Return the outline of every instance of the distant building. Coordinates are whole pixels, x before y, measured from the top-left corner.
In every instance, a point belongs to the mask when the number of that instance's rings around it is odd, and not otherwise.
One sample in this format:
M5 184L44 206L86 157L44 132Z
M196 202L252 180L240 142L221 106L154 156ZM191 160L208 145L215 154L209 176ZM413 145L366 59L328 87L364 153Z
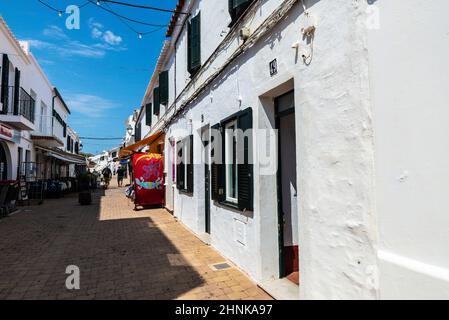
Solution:
M69 128L68 122L70 111L59 92L50 82L29 49L29 44L25 42L20 42L16 39L4 20L0 15L0 52L1 56L0 113L0 180L16 180L20 175L28 180L55 179L73 177L78 169L85 168L86 164L85 158L78 155L80 147L80 141L75 132Z

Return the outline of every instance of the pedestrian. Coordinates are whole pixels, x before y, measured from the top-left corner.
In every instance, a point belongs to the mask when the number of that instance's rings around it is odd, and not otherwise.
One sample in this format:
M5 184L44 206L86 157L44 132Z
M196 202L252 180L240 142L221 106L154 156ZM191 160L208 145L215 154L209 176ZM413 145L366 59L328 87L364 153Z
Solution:
M123 186L123 182L125 173L125 170L121 167L119 167L117 171L117 176L118 186L121 187Z

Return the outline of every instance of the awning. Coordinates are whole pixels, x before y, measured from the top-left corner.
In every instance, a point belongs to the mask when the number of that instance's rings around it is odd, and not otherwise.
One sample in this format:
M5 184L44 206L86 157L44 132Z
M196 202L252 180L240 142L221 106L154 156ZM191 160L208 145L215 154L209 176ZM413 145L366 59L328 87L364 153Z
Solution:
M36 149L39 149L46 152L46 155L53 158L72 164L85 165L87 165L87 163L85 159L84 159L73 157L71 155L53 150L37 146L36 145Z
M120 150L119 159L124 159L129 157L133 154L137 152L141 149L147 146L151 146L150 147L156 143L163 142L165 137L165 135L163 131L157 131L156 133L134 144Z

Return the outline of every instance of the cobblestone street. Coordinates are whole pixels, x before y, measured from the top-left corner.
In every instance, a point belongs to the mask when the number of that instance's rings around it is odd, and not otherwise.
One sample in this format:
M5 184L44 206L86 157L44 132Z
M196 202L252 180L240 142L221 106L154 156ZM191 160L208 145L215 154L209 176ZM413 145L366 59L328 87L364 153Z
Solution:
M93 205L85 207L78 206L76 193L57 200L46 200L42 206L22 207L20 212L0 221L0 299L271 299L260 289L235 267L216 272L210 265L226 262L225 258L199 240L163 209L133 211L134 205L125 198L123 190L113 186L108 190L95 192ZM80 268L80 290L70 291L66 289L66 268L71 264Z

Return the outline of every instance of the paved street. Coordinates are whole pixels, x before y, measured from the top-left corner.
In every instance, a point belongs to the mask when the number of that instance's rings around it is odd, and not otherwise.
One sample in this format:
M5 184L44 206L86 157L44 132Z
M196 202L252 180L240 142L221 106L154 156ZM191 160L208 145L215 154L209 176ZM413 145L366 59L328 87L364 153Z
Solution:
M105 193L98 190L94 195L94 205L83 208L77 204L77 194L56 200L46 200L42 206L23 207L19 213L0 221L0 299L271 299L235 267L216 272L209 266L227 261L217 252L200 241L163 209L133 211L133 205L125 198L123 190L114 186ZM70 291L65 288L66 268L69 264L80 267L80 290Z

